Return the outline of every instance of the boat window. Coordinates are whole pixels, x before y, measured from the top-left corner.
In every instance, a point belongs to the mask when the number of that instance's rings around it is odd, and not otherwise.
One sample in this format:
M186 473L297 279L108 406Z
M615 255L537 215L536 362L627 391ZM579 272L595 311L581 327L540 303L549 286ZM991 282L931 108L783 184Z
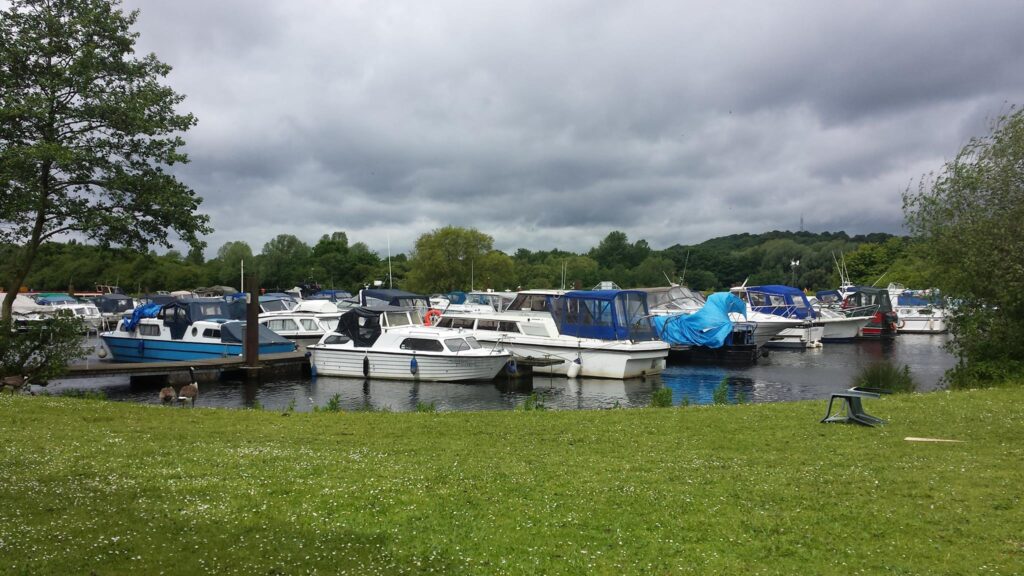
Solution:
M475 338L471 336L467 336L465 339L466 341L472 349L477 349L481 348L481 346Z
M294 320L290 319L272 319L265 323L268 328L275 332L288 331L293 331L298 330L298 327Z
M406 338L400 345L400 349L408 350L434 352L442 352L443 348L440 342L436 340L423 338Z
M409 325L412 323L407 312L386 312L387 322L387 326L392 327Z
M534 311L548 311L548 296L543 294L525 294L519 293L507 309L511 310Z
M533 336L550 337L547 329L544 325L537 323L528 323L524 322L519 324L519 327L522 333Z
M748 301L750 305L755 307L768 305L768 299L766 295L761 293L748 293Z
M769 295L772 307L773 306L783 307L787 305L784 297L780 295L774 294Z
M455 352L459 352L467 350L471 348L469 344L462 338L452 338L445 340L445 344L450 351Z
M319 331L320 327L315 319L307 319L303 318L305 319L300 319L303 329L307 331Z
M335 318L330 319L325 319L320 321L324 327L326 331L332 331L337 329L339 323L339 319Z
M208 338L220 339L220 329L214 329L206 328L203 333L203 337Z
M473 329L474 319L470 318L453 318L452 320L451 327L454 328Z
M500 320L498 330L503 332L520 333L517 323L508 321L501 321Z
M202 318L219 317L224 316L221 305L218 303L212 303L210 304L204 304L200 305L200 311Z
M477 321L477 329L480 330L497 331L499 328L499 321L495 320L484 320L482 319Z
M793 307L798 309L802 309L807 307L803 298L796 296L793 299Z
M343 335L335 333L330 335L324 339L323 344L344 344L350 341L350 339Z
M260 303L261 309L265 312L287 311L289 309L286 304L284 300L271 300L269 301L265 301Z
M438 320L436 326L444 328L451 328L454 320L453 318L446 318L442 317L442 318Z
M159 336L161 332L159 325L147 324L140 324L138 327L139 334L143 336Z

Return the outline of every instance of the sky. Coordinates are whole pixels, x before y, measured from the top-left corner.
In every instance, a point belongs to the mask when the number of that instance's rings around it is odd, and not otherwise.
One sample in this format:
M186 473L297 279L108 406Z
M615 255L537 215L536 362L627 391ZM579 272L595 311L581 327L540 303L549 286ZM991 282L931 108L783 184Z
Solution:
M408 252L420 235L446 225L473 227L493 237L497 249L586 251L615 229L659 249L735 233L795 230L828 231L904 233L901 194L954 157L972 136L986 135L993 118L1024 102L1024 1L787 2L561 1L217 0L125 1L125 9L140 9L137 49L174 66L165 82L187 97L179 110L195 114L199 124L185 135L190 163L173 169L179 178L197 192L216 232L206 237L210 257L227 241L245 240L257 252L277 234L292 234L310 244L338 229L382 254Z

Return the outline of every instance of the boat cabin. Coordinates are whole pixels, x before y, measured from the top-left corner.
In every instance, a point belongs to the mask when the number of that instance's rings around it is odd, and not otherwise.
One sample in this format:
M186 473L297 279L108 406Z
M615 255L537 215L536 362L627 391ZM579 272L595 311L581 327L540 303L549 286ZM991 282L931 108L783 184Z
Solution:
M355 348L371 348L386 331L392 328L422 326L416 309L405 307L382 306L384 307L358 307L347 310L339 318L334 333L327 335L320 344L345 344L351 342ZM426 352L459 352L465 350L482 348L472 336L443 331L425 329L421 331L395 331L405 337L399 337L399 349L404 350Z
M741 299L745 299L754 311L783 317L800 319L815 318L816 314L805 294L800 289L783 285L762 285L760 286L750 286L736 290Z

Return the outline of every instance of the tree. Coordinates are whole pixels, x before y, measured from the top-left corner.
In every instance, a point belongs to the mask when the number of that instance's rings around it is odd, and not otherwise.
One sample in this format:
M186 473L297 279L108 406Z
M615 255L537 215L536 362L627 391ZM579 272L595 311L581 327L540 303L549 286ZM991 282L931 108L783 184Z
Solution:
M492 250L493 240L490 236L471 228L447 226L419 236L410 259L410 267L406 282L408 289L426 293L445 292L458 289L469 289L477 276L482 278L489 274L500 276L502 271L488 269L489 264L503 266L501 259L483 258Z
M143 250L155 242L169 247L168 230L173 230L189 245L202 246L199 235L209 232L208 217L195 213L202 199L164 169L187 160L180 134L196 124L194 116L174 111L184 97L159 82L171 69L152 54L136 59L133 48L138 34L131 31L138 12L122 13L116 0L12 0L8 9L0 12L0 242L16 245L15 263L5 283L11 287L3 303L3 317L9 319L14 296L32 269L41 243L66 234L77 234L103 245L119 245Z
M261 255L260 267L263 285L287 289L307 279L309 272L309 263L312 252L310 248L294 235L286 234L281 234L264 245Z
M243 263L249 263L250 271L255 270L255 262L252 250L245 241L230 241L221 246L217 253L214 280L218 285L235 286L240 286Z
M988 136L973 139L946 165L938 176L921 180L916 191L908 189L904 195L904 210L908 227L926 249L919 252L930 264L941 290L957 302L956 311L949 320L953 335L952 348L959 358L959 365L948 375L953 385L976 385L1024 372L1024 253L1024 110L1011 109L1009 113L996 120Z

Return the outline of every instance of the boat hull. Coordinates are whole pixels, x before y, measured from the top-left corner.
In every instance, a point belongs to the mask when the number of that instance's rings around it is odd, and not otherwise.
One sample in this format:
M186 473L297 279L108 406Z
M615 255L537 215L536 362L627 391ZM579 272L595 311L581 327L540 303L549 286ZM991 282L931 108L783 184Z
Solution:
M511 357L507 354L469 355L433 355L425 353L411 354L399 352L387 352L362 349L343 349L313 346L309 347L311 366L318 375L380 379L414 380L455 382L460 381L485 381L494 379ZM415 372L412 361L415 357L416 363Z
M243 355L243 344L197 342L112 336L104 334L100 337L115 362L142 362L181 361L224 358ZM260 344L259 354L269 354L295 351L294 343L286 343Z
M803 326L796 328L788 328L780 332L765 344L766 347L775 348L795 348L799 349L819 346L823 337L824 331L824 327L819 325L812 325L810 326Z
M542 342L507 336L499 341L503 347L517 357L524 358L558 359L562 362L549 366L538 366L533 368L534 373L566 376L621 379L639 378L661 373L665 368L669 347L666 343L659 341L636 343L606 342L603 347L590 347L567 343L563 346L553 345L550 341ZM485 336L478 331L475 337L482 342L487 341ZM578 368L573 366L579 358Z
M871 318L859 317L852 317L850 318L821 318L815 321L821 323L824 329L822 337L822 342L847 342L855 340L859 335L862 328L866 326Z
M948 328L944 314L932 311L927 314L921 314L918 309L911 309L897 308L897 315L899 319L898 330L902 333L910 333L937 334L947 332Z

